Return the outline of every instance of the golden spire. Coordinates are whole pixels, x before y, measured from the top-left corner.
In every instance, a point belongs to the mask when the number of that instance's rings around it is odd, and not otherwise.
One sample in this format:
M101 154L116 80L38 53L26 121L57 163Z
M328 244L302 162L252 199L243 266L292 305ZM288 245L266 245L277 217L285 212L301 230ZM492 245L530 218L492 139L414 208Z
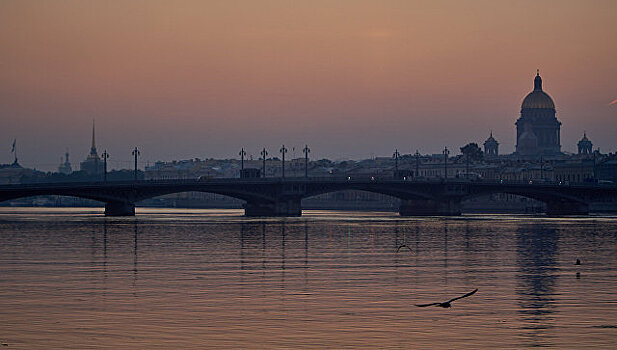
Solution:
M98 154L96 149L95 136L95 121L93 118L92 131L92 139L90 155L93 157L98 157Z
M95 140L95 121L93 118L92 131L92 142L91 147L92 149L96 149Z

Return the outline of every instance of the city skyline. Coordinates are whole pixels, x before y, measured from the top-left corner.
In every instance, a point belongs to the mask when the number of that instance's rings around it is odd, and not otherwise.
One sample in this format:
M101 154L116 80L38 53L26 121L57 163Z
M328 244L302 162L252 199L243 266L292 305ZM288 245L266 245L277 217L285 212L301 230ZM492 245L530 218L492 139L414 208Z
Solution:
M445 145L455 152L469 142L483 143L491 131L500 144L500 153L513 153L521 101L533 88L532 80L539 67L547 93L554 98L562 133L561 150L574 153L584 132L604 152L615 152L617 80L616 47L609 44L617 32L611 16L617 8L613 1L595 1L494 3L487 1L453 2L321 2L292 4L275 1L230 4L214 2L135 2L121 3L46 2L6 2L0 5L0 71L0 112L3 124L0 137L7 151L0 153L0 163L12 162L11 143L17 138L21 164L45 170L55 170L67 147L75 163L88 155L92 118L97 120L97 148L109 151L111 168L131 168L131 150L137 145L143 153L141 162L193 158L236 158L241 147L256 159L264 146L275 154L283 143L300 158L305 143L312 147L312 158L357 159L391 155L394 148L405 154L419 150L424 154L440 153Z

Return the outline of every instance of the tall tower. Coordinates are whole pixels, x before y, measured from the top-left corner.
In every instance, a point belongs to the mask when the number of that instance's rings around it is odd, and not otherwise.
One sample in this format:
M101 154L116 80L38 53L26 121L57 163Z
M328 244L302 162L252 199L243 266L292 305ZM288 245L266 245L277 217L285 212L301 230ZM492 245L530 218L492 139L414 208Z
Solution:
M561 155L560 134L560 130L561 122L557 121L555 106L553 100L547 93L543 91L542 80L538 71L534 81L534 90L525 97L521 106L521 117L516 121L517 133L517 138L516 153L522 156ZM536 138L536 144L529 141Z
M578 150L578 154L588 155L592 154L593 143L592 145L592 143L587 137L585 132L584 135L582 139L577 143Z
M61 158L61 163L58 168L58 172L61 173L65 174L69 174L72 172L72 168L69 159L69 153L67 148L67 152L66 150L64 161L63 162Z
M95 137L95 121L93 118L92 131L91 146L90 155L88 156L92 157L93 156L98 158L98 153L96 148Z
M498 149L499 145L498 141L494 138L491 131L489 138L484 142L484 152L486 157L490 157L490 158L499 156L498 155Z
M91 147L90 152L86 159L80 163L80 170L85 172L89 174L98 174L103 173L103 165L99 156L96 148L95 137L95 121L93 120L92 128L92 132Z

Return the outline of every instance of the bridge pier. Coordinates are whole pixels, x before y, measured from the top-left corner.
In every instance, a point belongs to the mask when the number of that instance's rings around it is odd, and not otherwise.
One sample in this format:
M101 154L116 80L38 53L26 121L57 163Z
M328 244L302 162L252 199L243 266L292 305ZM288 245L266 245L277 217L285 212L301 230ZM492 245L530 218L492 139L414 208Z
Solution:
M135 216L135 204L128 202L115 201L113 202L105 202L105 216Z
M546 214L550 216L555 216L578 215L589 215L589 205L586 203L571 201L551 201L546 203Z
M245 216L252 217L296 217L301 216L302 211L301 206L301 199L288 199L286 200L279 200L272 202L260 202L252 201L244 204Z
M402 216L456 216L461 215L461 203L460 199L449 198L449 199L440 200L422 199L414 199L402 200L399 209L399 214Z

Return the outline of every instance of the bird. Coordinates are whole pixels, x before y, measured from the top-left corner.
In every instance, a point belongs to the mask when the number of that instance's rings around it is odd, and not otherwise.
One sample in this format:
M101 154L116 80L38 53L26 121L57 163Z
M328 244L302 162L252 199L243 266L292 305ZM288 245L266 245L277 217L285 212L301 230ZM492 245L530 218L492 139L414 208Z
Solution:
M406 248L410 251L412 251L412 249L408 246L405 244L403 244L399 246L398 247L396 251L398 253L401 249L405 247Z
M440 303L438 302L426 304L416 304L417 307L422 307L435 306L445 308L450 308L453 301L467 297L472 295L478 291L477 287L476 289L464 295L451 299L448 301Z

